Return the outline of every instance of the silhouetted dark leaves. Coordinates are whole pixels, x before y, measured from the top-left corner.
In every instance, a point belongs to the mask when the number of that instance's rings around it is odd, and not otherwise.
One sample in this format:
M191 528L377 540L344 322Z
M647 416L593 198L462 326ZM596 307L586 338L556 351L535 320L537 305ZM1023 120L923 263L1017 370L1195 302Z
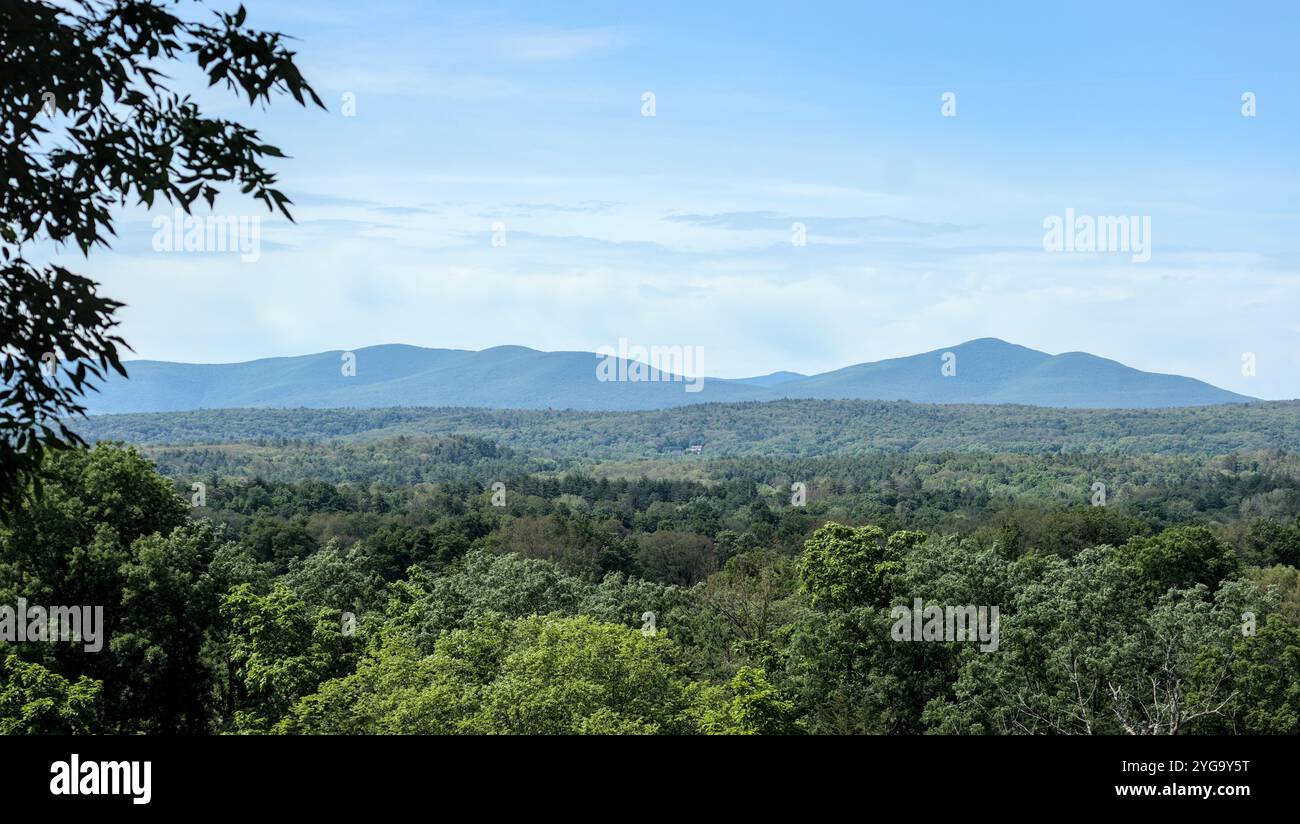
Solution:
M180 4L143 0L84 0L59 6L46 2L0 0L0 115L4 184L0 189L0 248L3 252L3 282L0 297L0 513L7 512L46 448L80 442L57 420L84 411L78 399L111 369L125 375L117 351L127 344L113 332L118 303L100 294L94 282L58 266L32 264L22 256L26 245L71 244L85 254L115 235L111 210L134 200L149 207L159 198L189 211L198 198L214 206L221 184L231 184L289 218L289 199L275 188L276 176L262 165L264 158L286 156L277 148L262 141L257 131L230 120L206 117L190 97L171 90L159 62L195 60L213 85L221 83L256 103L268 104L273 93L288 93L301 104L323 105L297 68L281 34L245 29L246 9L215 14L215 24L182 18Z

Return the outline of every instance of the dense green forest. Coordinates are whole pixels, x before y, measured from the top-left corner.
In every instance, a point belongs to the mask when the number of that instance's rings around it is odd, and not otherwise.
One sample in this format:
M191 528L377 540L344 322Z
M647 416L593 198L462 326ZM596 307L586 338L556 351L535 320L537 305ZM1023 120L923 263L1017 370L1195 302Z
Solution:
M119 440L140 444L214 443L232 441L319 441L469 435L553 458L610 460L681 455L690 445L701 445L700 455L846 455L874 452L984 451L989 452L1119 452L1132 454L1219 453L1276 448L1300 451L1300 401L1227 404L1176 409L1064 409L1007 405L947 405L904 402L799 400L756 403L704 404L674 409L636 412L594 412L453 408L322 409L233 409L97 416L67 422L89 440Z
M778 457L753 449L650 460L621 448L584 455L528 451L518 443L570 430L567 422L499 443L480 434L416 435L430 411L302 413L297 435L244 442L137 447L111 443L51 453L41 487L0 529L0 604L104 604L106 642L98 653L67 642L0 643L0 732L235 733L1300 733L1300 458L1278 449L1215 455L1179 447L1157 456L1097 448L1082 452L886 451ZM112 418L98 426L159 426L157 441L222 423L230 440L275 420L281 412L234 412ZM980 618L978 638L944 629L967 608ZM1197 417L1180 425L1184 445L1210 437ZM705 414L721 420L727 409L641 414Z
M1287 389L1289 250L1277 192L1255 185L1288 158L1251 152L1282 141L1188 141L1209 110L1179 104L1137 123L1116 66L1160 64L1150 79L1210 79L1174 102L1206 100L1236 124L1235 94L1276 78L1275 63L1251 64L1294 29L1238 14L1257 37L1225 36L1237 20L1167 27L1154 50L1147 19L1096 14L1104 62L1086 19L1039 33L1020 11L956 27L844 7L795 27L785 10L563 14L472 8L273 11L297 36L252 27L247 8L131 0L0 3L0 116L6 131L0 254L0 735L617 734L766 735L887 734L1300 735L1300 401L1264 401L1080 352L1045 353L990 338L822 373L709 382L708 398L901 397L1093 405L1233 402L1183 408L1114 409L839 400L700 403L672 383L578 352L370 347L332 349L382 335L455 345L526 331L539 342L682 333L696 353L720 343L729 363L824 363L996 322L1046 343L1106 342L1105 350L1212 375L1247 378L1271 396ZM1172 251L1134 291L1122 262L1149 262L1151 215L1069 215L1070 258L1036 259L1034 203L1079 189L1080 169L1101 169L1081 195L1110 212L1144 191ZM468 408L225 409L86 417L87 410L191 407L220 404L442 402L600 408L690 404L641 412ZM186 776L241 802L262 772L287 787L278 770L210 765L187 753L159 787L177 799ZM974 130L916 117L934 68L976 93ZM73 795L122 795L123 768L154 764L115 743L63 786ZM317 355L229 364L121 361L129 350L209 360L281 349L316 340ZM1155 149L1132 157L1080 150L1082 121ZM1026 132L992 91L1022 93L1031 77L1043 111ZM2 786L59 789L24 777L49 762L27 745ZM636 120L635 95L648 85L666 95L664 121ZM870 112L869 144L908 150L864 170L862 112ZM282 95L310 110L271 121L265 108ZM893 79L863 99L850 87L864 74ZM1205 43L1238 47L1204 71ZM322 69L322 99L294 60ZM258 111L242 124L222 89ZM1033 286L1037 270L1070 289ZM1249 267L1261 276L1217 289ZM818 128L785 128L792 112Z

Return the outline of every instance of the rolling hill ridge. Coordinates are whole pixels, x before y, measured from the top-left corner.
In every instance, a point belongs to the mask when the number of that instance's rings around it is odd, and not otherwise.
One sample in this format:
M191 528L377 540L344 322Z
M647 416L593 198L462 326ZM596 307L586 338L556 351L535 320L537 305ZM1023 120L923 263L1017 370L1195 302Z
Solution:
M701 403L812 399L839 400L905 400L923 403L1005 404L1081 408L1158 408L1250 402L1257 400L1187 377L1146 372L1080 351L1053 355L993 338L984 338L911 356L858 364L811 376L785 371L744 379L694 378L637 368L635 361L621 361L604 370L604 376L639 376L643 379L602 380L597 369L603 356L586 352L544 352L520 346L501 346L479 351L425 348L395 344L227 364L190 364L143 360L126 362L129 379L114 375L86 399L89 414L180 411L221 408L356 408L457 406L514 409L563 409L614 411L662 409Z

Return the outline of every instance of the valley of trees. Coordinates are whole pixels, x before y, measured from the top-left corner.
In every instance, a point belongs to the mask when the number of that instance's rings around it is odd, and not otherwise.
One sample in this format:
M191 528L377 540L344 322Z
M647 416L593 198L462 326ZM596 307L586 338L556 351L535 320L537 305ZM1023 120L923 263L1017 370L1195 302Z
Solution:
M459 435L482 437L504 446L558 459L609 460L679 456L692 444L703 445L702 456L785 455L793 456L854 455L869 452L1095 452L1139 454L1223 453L1267 449L1300 450L1300 400L1168 409L1067 409L1006 405L921 404L902 401L792 400L727 404L711 403L664 410L629 412L400 407L377 409L227 409L112 415L70 419L65 423L89 440L118 440L139 444L208 444L221 442L366 440Z
M1223 455L892 453L786 458L756 456L604 462L538 456L476 436L406 437L339 443L284 440L149 448L163 473L136 447L110 443L47 454L41 496L29 495L0 530L0 604L104 604L107 642L97 654L75 643L0 643L0 733L51 733L1125 734L1300 733L1300 462L1279 450ZM925 604L997 606L1000 613L997 651L964 640L915 643L896 640L893 607ZM1108 485L1105 506L1093 505L1097 480ZM806 503L793 506L794 483L804 484Z

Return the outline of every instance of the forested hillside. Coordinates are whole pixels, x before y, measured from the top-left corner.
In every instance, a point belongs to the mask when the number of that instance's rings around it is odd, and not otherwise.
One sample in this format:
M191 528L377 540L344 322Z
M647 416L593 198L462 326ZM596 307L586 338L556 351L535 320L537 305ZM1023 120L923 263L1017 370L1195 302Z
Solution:
M169 413L98 416L68 422L90 440L119 440L140 444L212 443L234 441L264 442L383 439L398 436L469 435L554 458L602 460L680 455L691 445L701 445L700 455L836 455L878 452L984 451L989 452L1103 452L1136 454L1219 453L1265 449L1300 450L1300 401L1143 410L1080 410L1014 406L945 405L863 401L778 401L765 403L705 404L676 409L638 412L594 412L444 408L338 409L235 409Z
M0 732L381 733L1300 733L1300 465L1290 452L1163 456L957 453L596 462L561 470L542 459L473 436L308 445L291 442L156 450L165 478L133 448L105 443L49 456L42 488L0 531L0 602L104 604L107 642L99 653L75 644L0 644ZM979 617L965 638L920 615L966 609Z

